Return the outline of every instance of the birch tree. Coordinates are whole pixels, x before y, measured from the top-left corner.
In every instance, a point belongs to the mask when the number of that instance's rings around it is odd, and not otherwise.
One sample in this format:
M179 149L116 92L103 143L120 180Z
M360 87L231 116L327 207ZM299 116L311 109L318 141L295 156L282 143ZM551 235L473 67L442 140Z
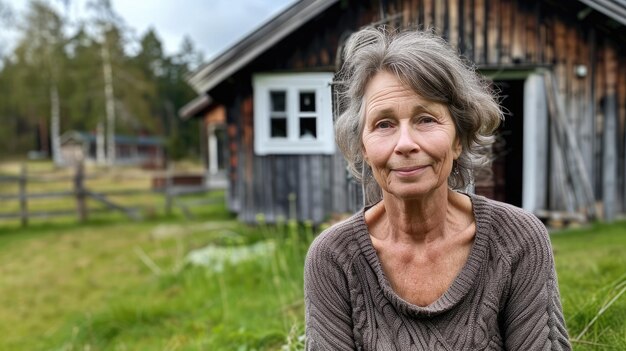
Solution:
M13 114L23 116L24 121L18 120L16 126L26 123L39 126L41 141L45 149L47 145L47 135L49 135L52 148L51 152L55 163L60 164L61 158L59 138L60 126L61 94L59 90L59 82L63 72L65 60L64 50L65 40L63 29L64 25L63 20L55 10L42 1L31 1L24 22L20 25L22 34L11 59L4 61L4 70L11 68L15 69L10 83L13 91L9 97L14 106L11 110ZM49 134L45 131L49 124Z

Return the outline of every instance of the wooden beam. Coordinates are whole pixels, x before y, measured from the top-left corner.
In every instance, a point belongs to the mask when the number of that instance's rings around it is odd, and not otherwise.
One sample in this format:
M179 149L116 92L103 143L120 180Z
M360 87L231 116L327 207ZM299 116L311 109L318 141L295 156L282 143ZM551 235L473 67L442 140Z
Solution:
M525 61L529 63L537 63L537 52L538 48L537 39L538 28L537 19L536 4L532 11L529 7L526 17L525 30L525 43L526 50Z
M84 186L84 163L80 160L76 166L76 172L74 182L74 190L76 199L78 218L80 222L86 222L88 215L87 211L86 198L86 190Z
M494 65L499 63L500 51L501 18L500 13L500 0L487 0L486 4L487 8L487 48L487 58L486 60L488 64Z
M595 106L593 96L594 68L594 55L595 35L591 30L584 40L585 44L580 55L581 62L587 70L586 76L581 78L582 92L579 98L580 102L581 124L578 133L582 155L584 162L587 166L587 175L592 185L595 185L595 174L594 169L595 155ZM594 190L594 199L595 197L595 188Z
M615 94L608 94L605 98L604 104L605 116L603 142L604 151L603 154L603 195L604 219L609 222L613 221L616 216L618 199L617 194L617 140L616 136L617 120L617 114L616 107L617 103Z
M448 16L449 16L448 22L449 24L449 42L452 47L459 51L459 3L458 5L459 0L449 0Z
M500 9L501 13L501 30L500 51L501 55L500 59L500 63L507 64L512 63L511 52L512 30L512 7L511 0L502 0Z
M404 2L402 10L402 20L403 28L408 28L411 24L410 7L410 3L408 2Z
M432 2L436 0L423 0L422 3L423 3L424 13L424 19L423 21L424 29L430 29L433 25L433 4Z
M463 17L463 21L464 29L463 27L464 47L464 55L474 61L474 13L473 0L465 0L463 10L464 10Z
M124 207L116 204L107 199L105 195L100 193L85 190L85 195L91 197L92 199L100 202L107 206L110 209L117 210L124 213L130 218L134 220L140 220L141 216L136 210L129 208Z
M485 20L485 0L474 0L474 20L475 18L474 27L474 62L478 64L484 63L486 61L485 56L485 29L486 25Z
M556 66L556 71L558 87L558 91L563 97L566 93L566 69L565 65L567 58L567 48L566 27L561 19L557 18L555 21L555 44Z
M436 31L438 35L443 37L445 32L445 26L446 4L446 0L439 0L434 2L434 24Z
M511 17L513 22L512 26L513 34L512 32L511 54L513 62L518 63L524 63L525 61L524 49L525 41L525 28L527 12L525 11L524 4L524 0L519 0L514 3L514 15Z
M603 150L603 203L605 220L609 222L614 221L618 209L618 199L617 178L618 174L617 169L617 130L618 118L617 113L616 78L618 69L616 55L613 48L609 44L605 42L605 72L602 73L606 76L606 95L604 98L604 117Z

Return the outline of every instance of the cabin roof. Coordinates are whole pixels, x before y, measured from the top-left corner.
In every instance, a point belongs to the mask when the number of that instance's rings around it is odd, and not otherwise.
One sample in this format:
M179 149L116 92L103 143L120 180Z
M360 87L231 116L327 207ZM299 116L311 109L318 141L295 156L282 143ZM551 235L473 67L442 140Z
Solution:
M213 101L211 97L203 93L199 93L201 94L195 98L179 109L178 114L181 119L186 120L192 117L197 115L206 109L211 105Z
M338 1L339 0L302 0L293 4L276 16L263 24L258 28L212 60L202 66L187 79L189 83L200 95L205 93L236 72L285 37Z
M626 0L578 0L588 6L614 20L622 25L626 26Z

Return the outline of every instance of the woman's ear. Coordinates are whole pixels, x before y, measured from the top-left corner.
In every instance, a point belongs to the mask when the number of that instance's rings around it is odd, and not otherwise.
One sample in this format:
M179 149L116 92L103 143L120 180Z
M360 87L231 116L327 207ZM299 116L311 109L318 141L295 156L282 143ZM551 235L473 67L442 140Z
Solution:
M455 144L453 148L454 152L454 159L456 160L461 155L462 151L462 147L461 143L460 138L456 137Z
M369 165L369 160L364 146L362 145L361 144L361 149L363 161Z

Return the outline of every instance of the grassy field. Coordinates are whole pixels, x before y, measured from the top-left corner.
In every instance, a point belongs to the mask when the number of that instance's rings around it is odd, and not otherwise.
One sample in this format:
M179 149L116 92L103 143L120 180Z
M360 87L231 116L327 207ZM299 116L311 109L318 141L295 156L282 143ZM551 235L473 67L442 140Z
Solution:
M137 200L156 203L157 213L141 222L134 222L119 214L96 217L81 225L73 218L50 221L32 221L28 227L20 228L18 223L0 221L0 350L302 350L303 319L302 270L305 252L314 234L311 226L286 223L276 226L249 227L239 223L224 209L222 192L212 192L201 196L213 200L193 208L194 219L187 219L176 211L170 216L162 215L158 198ZM626 222L610 225L599 224L588 228L553 233L552 237L566 321L576 350L626 350Z
M23 229L1 229L0 234L0 345L1 350L233 350L276 349L295 342L302 331L302 260L312 233L311 228L291 226L248 228L231 219L227 213L214 213L215 220L207 221L188 221L174 218L157 222L142 222L36 225ZM212 244L214 256L219 258L208 267L193 265L185 259L186 253ZM264 249L254 251L252 243ZM238 262L230 262L234 257L240 257Z
M626 350L626 221L613 224L597 224L589 228L559 232L552 235L552 239L563 307L568 329L576 350Z

